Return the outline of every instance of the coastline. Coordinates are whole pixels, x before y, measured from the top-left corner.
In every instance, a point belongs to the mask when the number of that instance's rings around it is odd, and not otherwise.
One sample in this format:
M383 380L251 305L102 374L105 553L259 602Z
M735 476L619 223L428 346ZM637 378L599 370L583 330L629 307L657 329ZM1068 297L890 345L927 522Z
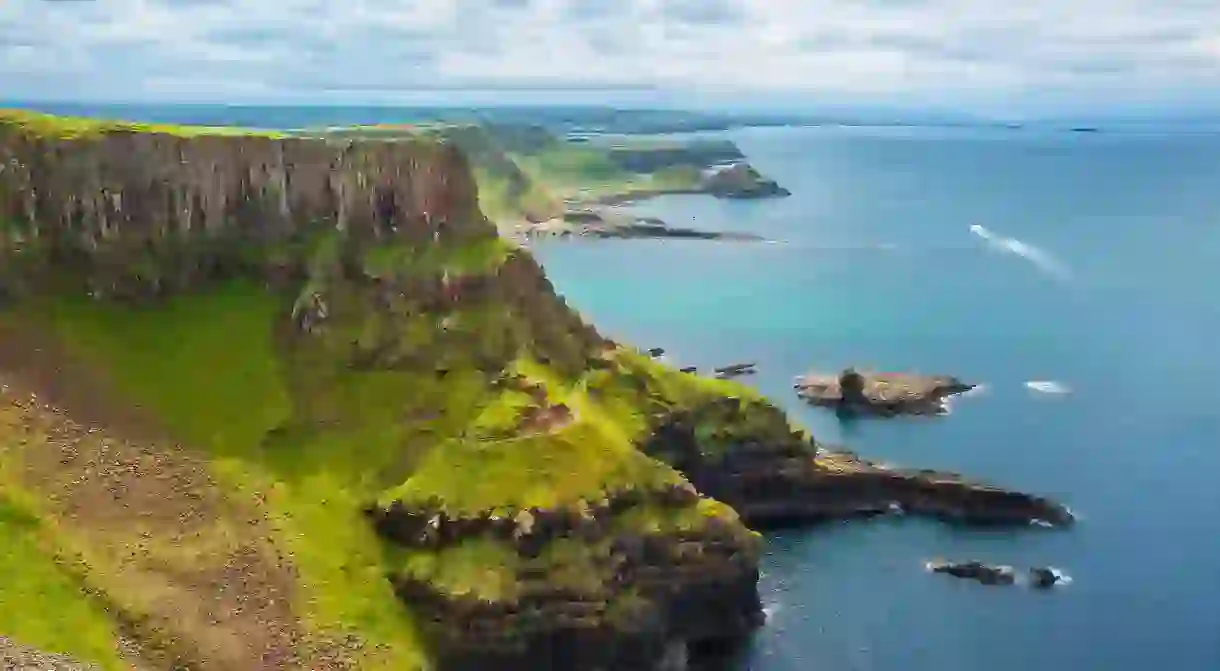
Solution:
M123 616L152 609L142 652L202 660L223 654L234 669L294 654L322 669L331 655L397 653L403 669L434 656L448 669L518 668L550 659L561 668L662 668L685 655L742 645L764 621L757 588L763 539L746 524L842 518L891 502L956 523L1022 525L1043 517L1067 527L1071 515L1055 503L934 471L899 471L830 452L763 395L741 384L689 375L604 337L560 296L533 257L506 244L480 210L474 171L460 148L430 139L336 145L314 140L13 115L0 119L0 146L16 168L0 175L0 193L29 196L26 217L3 228L3 281L18 301L3 332L14 380L5 426L15 450L47 444L37 460L15 459L22 495L63 505L20 512L51 531L69 529L109 559L81 567ZM122 521L151 505L167 513L150 535L165 539L181 516L201 517L214 527L234 526L260 533L191 559L219 573L237 557L254 556L235 588L265 610L212 613L230 631L268 634L250 646L229 647L206 625L180 622L173 615L229 581L182 586L183 606L141 603L142 593L119 589L175 559L163 544L140 544ZM326 635L353 630L368 639L335 651ZM307 628L318 602L331 605L326 632ZM92 514L114 522L113 535L89 536ZM175 211L177 227L163 226L166 201L199 204ZM296 588L314 591L296 605L275 595ZM88 393L114 379L131 395ZM135 501L104 496L108 484L140 495ZM60 467L72 463L91 477L60 477ZM273 617L274 627L259 627L245 617ZM250 502L249 509L225 505L228 496ZM103 397L116 408L84 407ZM126 550L140 561L117 561Z

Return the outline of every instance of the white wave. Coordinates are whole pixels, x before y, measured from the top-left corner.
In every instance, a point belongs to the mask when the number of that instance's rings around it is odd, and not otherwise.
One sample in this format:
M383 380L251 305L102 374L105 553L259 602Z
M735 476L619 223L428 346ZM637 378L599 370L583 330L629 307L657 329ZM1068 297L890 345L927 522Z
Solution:
M967 398L985 395L990 388L985 384L980 383L975 385L974 387L958 395L961 398Z
M1025 382L1025 386L1034 391L1045 394L1054 394L1061 395L1070 393L1070 389L1066 385L1059 382L1047 380L1034 380Z
M1030 520L1029 524L1032 526L1036 526L1046 528L1053 528L1054 526L1051 522L1041 519L1035 518Z
M1031 262L1040 270L1053 277L1064 280L1069 279L1071 274L1067 267L1045 251L1016 239L1001 236L978 224L972 224L969 228L970 232L983 240L993 249L1018 256Z
M1071 584L1073 581L1072 577L1060 569L1053 567L1047 567L1056 578L1058 585L1066 586Z

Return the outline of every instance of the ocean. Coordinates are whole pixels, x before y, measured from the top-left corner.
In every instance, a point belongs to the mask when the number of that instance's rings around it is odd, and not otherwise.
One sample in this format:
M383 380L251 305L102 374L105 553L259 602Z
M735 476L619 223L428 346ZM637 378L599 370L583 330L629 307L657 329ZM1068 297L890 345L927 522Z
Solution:
M659 240L542 242L534 250L561 293L608 334L643 347L665 347L674 364L708 366L756 360L760 373L747 379L791 411L823 440L901 464L952 470L1062 500L1082 517L1075 529L958 530L930 521L889 517L770 535L761 589L770 619L738 671L960 671L1220 669L1220 353L1220 134L1141 128L1085 134L1028 129L822 127L751 129L728 132L760 170L794 192L790 199L725 202L702 196L673 196L641 203L635 208L676 225L760 233L776 244ZM814 368L831 371L848 366L952 374L985 386L982 392L955 401L950 417L840 423L832 414L800 405L791 387L793 377ZM268 108L236 112L222 108L68 108L54 111L187 123L229 123L277 127L400 120L395 109ZM980 585L924 572L923 561L938 557L1060 567L1074 582L1050 592ZM1056 382L1064 393L1045 393L1025 386L1030 381Z
M863 454L913 466L950 469L1066 502L1082 519L1074 529L958 530L930 521L894 517L769 536L762 591L770 618L741 669L764 671L960 671L1220 669L1220 342L1220 135L1146 131L1075 133L1042 130L826 127L750 129L729 133L760 170L794 192L790 199L747 201L676 195L641 203L635 209L677 225L760 233L776 244L687 241L548 241L534 248L559 291L607 333L642 347L663 347L674 364L706 366L758 361L756 385L792 412L825 442L846 444ZM841 423L829 412L803 406L792 393L792 377L812 369L833 371L849 366L950 374L984 385L982 392L955 400L949 417ZM924 572L923 562L934 557L1063 569L1072 584L1044 593L1017 587L990 587ZM1056 382L1058 394L1030 389L1026 382Z

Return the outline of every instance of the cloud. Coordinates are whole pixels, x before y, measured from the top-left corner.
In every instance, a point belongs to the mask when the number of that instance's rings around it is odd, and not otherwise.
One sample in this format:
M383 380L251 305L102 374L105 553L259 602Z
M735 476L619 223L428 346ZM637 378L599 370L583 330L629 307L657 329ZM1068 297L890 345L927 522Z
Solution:
M738 98L799 94L816 100L917 100L953 103L1021 101L1040 96L1099 100L1106 97L1180 97L1196 91L1220 91L1220 5L1210 0L1044 0L860 0L474 0L3 0L0 5L0 94L13 98L155 98L169 95L197 98L345 96L349 99L468 87L499 89L597 89L695 91Z

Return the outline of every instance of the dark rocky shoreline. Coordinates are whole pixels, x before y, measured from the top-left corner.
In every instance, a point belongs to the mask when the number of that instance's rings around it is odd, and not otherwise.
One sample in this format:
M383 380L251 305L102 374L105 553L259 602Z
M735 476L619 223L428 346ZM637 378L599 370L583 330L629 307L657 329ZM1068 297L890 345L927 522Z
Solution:
M629 239L667 239L708 240L742 242L759 242L765 240L760 236L746 233L709 231L671 226L656 217L638 217L617 208L591 208L571 209L560 219L538 224L524 231L521 236L527 240L554 238Z

